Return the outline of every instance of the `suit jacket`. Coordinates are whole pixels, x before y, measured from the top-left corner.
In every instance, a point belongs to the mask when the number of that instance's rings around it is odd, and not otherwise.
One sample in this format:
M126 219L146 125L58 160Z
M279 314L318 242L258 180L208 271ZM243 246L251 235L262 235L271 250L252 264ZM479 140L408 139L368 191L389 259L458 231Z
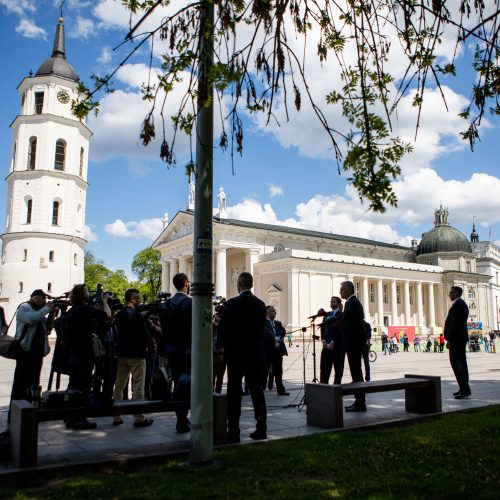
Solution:
M340 325L339 333L345 346L346 352L351 352L362 353L364 347L366 343L366 336L364 322L364 313L362 303L353 295L345 304L343 314L343 319Z
M271 321L266 318L265 325L264 333L267 355L272 357L275 351L279 351L281 355L288 355L285 343L284 342L284 338L286 334L286 331L281 322L274 320L274 331L273 329ZM279 344L280 345L276 346L276 337L280 338L279 339Z
M452 304L447 316L444 327L444 336L447 341L449 340L451 344L456 343L465 345L468 337L467 326L467 322L469 311L467 304L460 297Z
M340 333L340 325L342 321L343 315L341 311L338 308L336 311L332 311L325 316L324 316L322 324L320 325L321 333L321 340L327 343L334 342L334 348L342 346L342 339Z
M225 357L228 362L237 361L247 361L257 364L261 364L265 361L264 338L264 334L266 315L265 303L248 291L244 291L238 296L227 301L219 326L219 330L224 348Z

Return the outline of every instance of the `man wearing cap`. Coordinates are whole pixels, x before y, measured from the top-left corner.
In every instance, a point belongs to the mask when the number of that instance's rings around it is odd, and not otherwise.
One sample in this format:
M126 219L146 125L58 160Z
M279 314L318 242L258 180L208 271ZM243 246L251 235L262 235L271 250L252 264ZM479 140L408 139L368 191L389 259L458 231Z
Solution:
M16 330L15 337L19 339L22 350L17 358L11 395L11 400L30 400L29 389L34 385L38 386L40 382L40 376L43 359L50 351L47 336L52 328L53 318L58 310L47 304L47 295L42 289L37 289L30 295L30 300L21 304L16 312ZM10 408L8 418L10 422Z

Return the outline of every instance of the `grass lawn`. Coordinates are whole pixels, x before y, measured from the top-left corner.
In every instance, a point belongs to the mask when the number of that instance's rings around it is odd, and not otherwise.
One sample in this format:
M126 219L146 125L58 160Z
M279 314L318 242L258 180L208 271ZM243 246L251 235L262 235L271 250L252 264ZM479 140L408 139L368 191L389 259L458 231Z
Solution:
M187 456L140 461L103 470L86 467L79 473L60 470L50 473L35 473L30 485L23 477L22 487L0 486L0 499L25 499L48 498L69 500L73 498L93 500L103 499L218 498L281 498L285 499L345 497L350 498L430 498L500 498L500 406L441 416L431 421L379 430L325 433L298 438L218 449L214 454L219 463L217 467L194 469L185 466Z

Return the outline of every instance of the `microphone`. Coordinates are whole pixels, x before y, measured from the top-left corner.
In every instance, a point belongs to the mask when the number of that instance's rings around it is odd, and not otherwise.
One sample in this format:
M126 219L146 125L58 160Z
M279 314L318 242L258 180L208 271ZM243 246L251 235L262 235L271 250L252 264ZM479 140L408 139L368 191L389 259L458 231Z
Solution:
M323 308L320 308L316 315L309 316L308 319L313 319L313 320L317 318L318 317L326 316L327 313L326 312Z

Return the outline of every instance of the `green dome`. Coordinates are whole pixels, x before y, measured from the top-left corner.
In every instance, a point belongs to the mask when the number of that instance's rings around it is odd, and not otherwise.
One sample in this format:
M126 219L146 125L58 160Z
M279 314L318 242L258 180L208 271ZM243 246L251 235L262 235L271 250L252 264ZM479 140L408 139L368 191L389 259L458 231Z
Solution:
M429 231L423 234L422 239L417 248L417 255L430 254L440 252L459 252L472 253L471 245L464 234L458 230L448 225L438 225Z

